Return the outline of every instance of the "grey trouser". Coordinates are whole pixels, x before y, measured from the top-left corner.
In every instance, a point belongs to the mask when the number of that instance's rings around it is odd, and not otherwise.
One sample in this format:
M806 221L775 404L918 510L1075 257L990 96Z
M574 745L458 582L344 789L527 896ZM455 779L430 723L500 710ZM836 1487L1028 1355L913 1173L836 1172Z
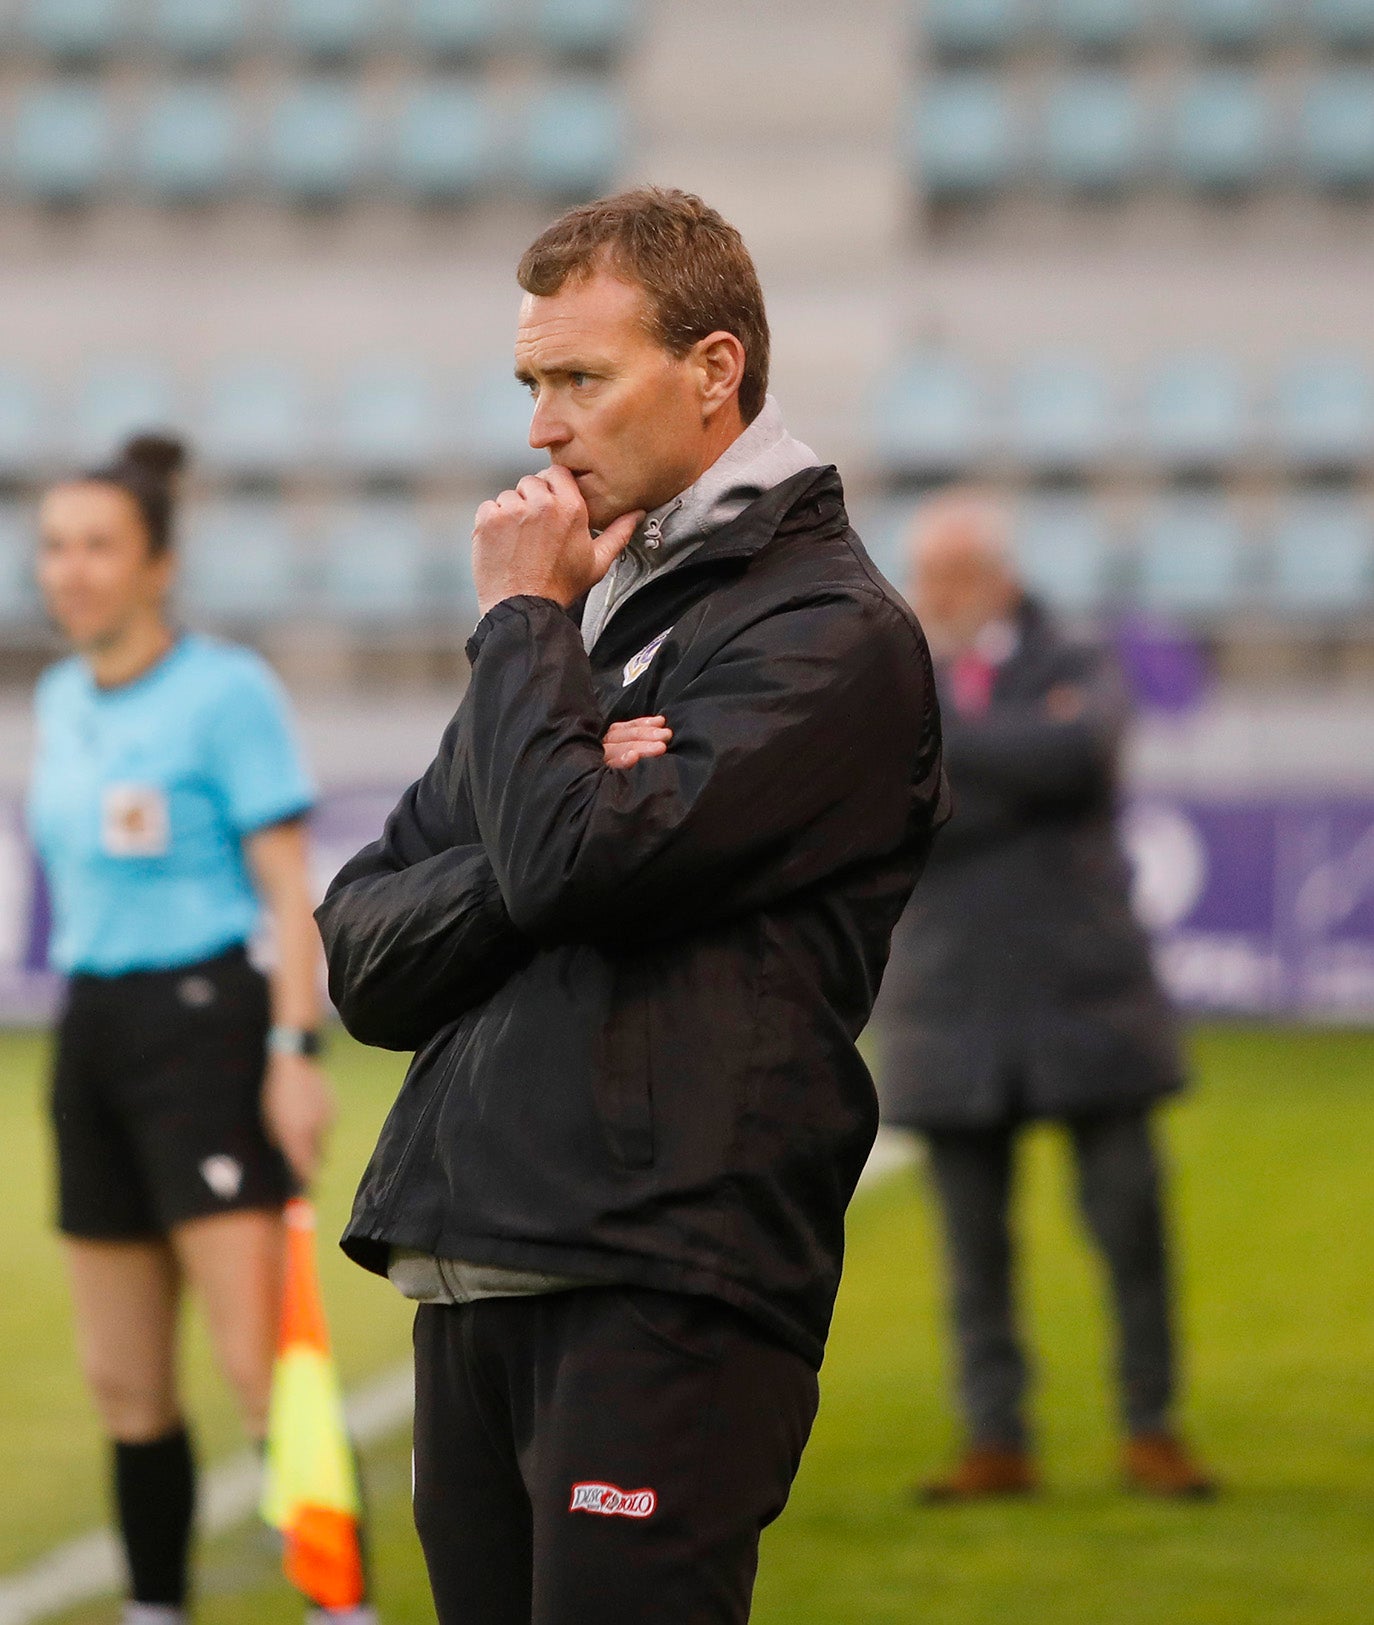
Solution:
M1023 1447L1027 1437L1025 1410L1027 1364L1016 1330L1013 1302L1014 1251L1008 1216L1018 1124L984 1130L927 1132L931 1170L943 1213L959 1371L959 1394L972 1444ZM1146 1109L1069 1119L1082 1214L1107 1267L1115 1306L1122 1418L1131 1434L1167 1427L1174 1387L1173 1338L1160 1172Z

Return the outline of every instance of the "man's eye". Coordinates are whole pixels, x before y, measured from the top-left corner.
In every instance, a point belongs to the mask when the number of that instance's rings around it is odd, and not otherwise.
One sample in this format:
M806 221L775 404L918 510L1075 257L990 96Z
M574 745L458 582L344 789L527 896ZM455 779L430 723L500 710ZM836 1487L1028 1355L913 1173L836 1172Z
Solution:
M533 379L525 379L519 381L522 387L529 396L533 399L537 398L538 388L536 381Z
M584 372L573 371L568 375L571 383L574 388L581 388L589 379L589 375Z

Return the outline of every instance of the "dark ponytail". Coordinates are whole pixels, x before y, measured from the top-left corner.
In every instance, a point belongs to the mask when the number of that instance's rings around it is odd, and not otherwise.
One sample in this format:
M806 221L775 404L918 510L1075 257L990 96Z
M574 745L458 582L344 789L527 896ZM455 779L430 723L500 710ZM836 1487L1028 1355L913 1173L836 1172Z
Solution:
M137 506L148 536L150 553L156 557L169 552L173 544L173 529L177 492L177 479L187 460L185 445L177 438L157 433L141 433L130 438L111 463L85 476L90 480L114 485L127 492Z

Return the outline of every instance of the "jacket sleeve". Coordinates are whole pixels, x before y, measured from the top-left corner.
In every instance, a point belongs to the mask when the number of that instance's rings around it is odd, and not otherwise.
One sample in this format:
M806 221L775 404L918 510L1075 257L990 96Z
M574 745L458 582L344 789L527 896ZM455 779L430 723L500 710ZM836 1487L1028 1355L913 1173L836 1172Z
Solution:
M503 897L517 928L539 941L666 936L772 904L847 866L898 848L916 815L932 817L940 789L938 717L927 656L918 632L880 595L835 590L763 616L727 644L664 705L674 734L669 752L626 771L605 768L601 744L604 727L586 655L574 625L548 600L515 597L495 607L470 643L473 756L470 769L473 809Z
M347 1030L364 1043L399 1050L418 1049L443 1027L489 997L532 955L532 947L513 927L487 854L477 840L452 843L456 820L446 807L447 755L443 750L426 775L407 791L388 819L382 837L362 850L336 875L316 915L326 952L329 992Z
M1021 809L1053 807L1094 795L1111 786L1127 714L1126 699L1114 667L1104 654L1080 650L1056 685L1072 690L1080 706L1076 714L1064 720L1054 718L1043 701L995 709L972 719L948 711L945 722L946 764L962 802L1013 803Z

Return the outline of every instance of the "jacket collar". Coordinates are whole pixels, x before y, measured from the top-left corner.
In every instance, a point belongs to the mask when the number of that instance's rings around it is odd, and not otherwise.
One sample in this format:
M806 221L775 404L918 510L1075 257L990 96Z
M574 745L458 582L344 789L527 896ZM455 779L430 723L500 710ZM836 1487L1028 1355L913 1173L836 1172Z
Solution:
M753 557L778 536L821 526L838 529L847 524L841 479L834 464L803 469L759 496L735 518L704 539L674 573L725 560Z

